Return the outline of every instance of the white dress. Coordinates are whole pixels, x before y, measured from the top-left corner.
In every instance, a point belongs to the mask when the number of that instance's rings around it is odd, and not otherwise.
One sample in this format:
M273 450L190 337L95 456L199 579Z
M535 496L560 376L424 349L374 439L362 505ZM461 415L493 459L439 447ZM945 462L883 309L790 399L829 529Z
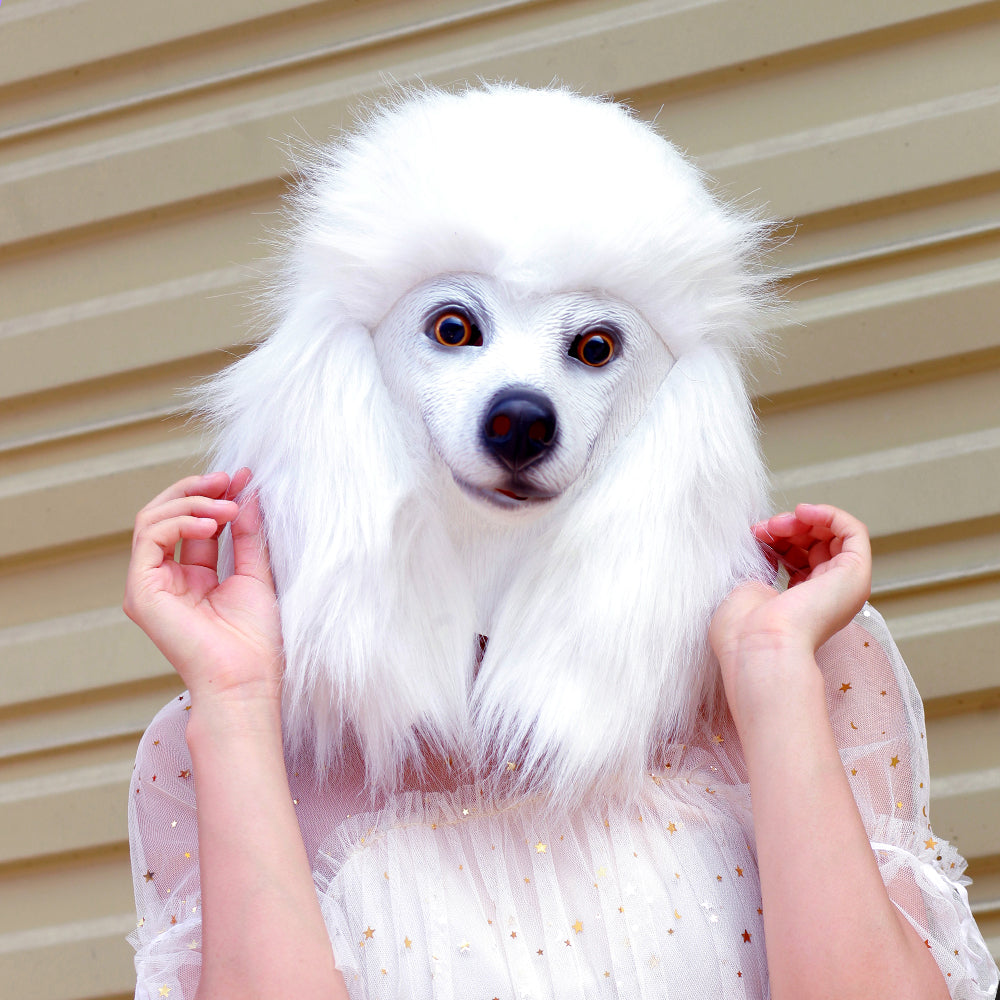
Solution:
M377 803L342 790L359 784L354 776L318 788L308 767L289 760L290 784L334 952L352 998L439 998L443 1000L546 998L669 998L673 1000L765 999L769 994L749 789L735 731L704 732L691 744L664 747L639 799L626 807L591 801L568 812L536 800L493 799L473 783L448 792L399 792ZM928 763L921 701L879 615L867 608L820 652L831 719L844 764L890 896L931 950L955 999L994 1000L998 971L969 912L962 857L935 836L928 821ZM184 737L189 701L185 694L159 712L141 742L130 794L130 832L139 926L130 938L137 950L137 999L193 1000L200 972L200 904L195 783Z

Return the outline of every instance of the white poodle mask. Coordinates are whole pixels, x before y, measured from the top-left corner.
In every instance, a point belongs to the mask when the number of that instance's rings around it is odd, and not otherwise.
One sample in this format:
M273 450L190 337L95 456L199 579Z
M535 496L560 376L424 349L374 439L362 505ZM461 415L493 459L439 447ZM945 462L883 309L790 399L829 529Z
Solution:
M463 755L485 780L500 773L525 787L571 798L587 789L633 788L662 741L685 738L702 712L719 708L719 680L705 640L711 612L737 581L766 573L748 526L762 513L766 484L739 360L758 340L767 286L755 264L764 229L757 221L720 204L681 154L621 106L563 91L497 86L454 94L426 91L375 110L353 134L317 154L292 199L294 221L270 337L205 388L204 405L217 431L219 468L251 467L263 507L286 644L285 724L290 743L311 746L324 768L356 740L372 789L396 786L405 766L433 753ZM543 460L514 475L481 440L489 403L509 389L545 396L559 427ZM456 305L482 341L456 346L432 342L435 321ZM578 340L593 329L613 332L615 356L604 366L581 364ZM479 664L480 634L490 638Z

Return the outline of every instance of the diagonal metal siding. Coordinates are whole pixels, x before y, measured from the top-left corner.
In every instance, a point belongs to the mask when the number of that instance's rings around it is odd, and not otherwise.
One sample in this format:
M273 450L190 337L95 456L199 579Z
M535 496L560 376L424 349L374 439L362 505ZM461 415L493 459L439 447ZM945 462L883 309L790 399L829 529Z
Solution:
M127 996L132 986L130 951L121 938L133 921L124 836L127 775L138 732L178 687L169 668L118 609L133 512L166 482L194 465L196 452L177 390L218 367L250 340L251 318L243 303L285 179L287 138L324 137L350 118L350 106L390 77L447 83L482 75L545 85L554 78L628 99L703 163L733 193L768 201L774 216L794 220L795 240L780 251L792 307L776 334L781 362L758 370L759 409L780 503L806 498L841 503L869 521L877 552L875 592L927 700L935 827L970 856L973 906L996 955L1000 949L1000 281L1000 3L886 0L878 4L739 0L611 2L412 0L405 2L181 0L166 6L123 0L4 0L0 12L0 980L13 997L76 999Z

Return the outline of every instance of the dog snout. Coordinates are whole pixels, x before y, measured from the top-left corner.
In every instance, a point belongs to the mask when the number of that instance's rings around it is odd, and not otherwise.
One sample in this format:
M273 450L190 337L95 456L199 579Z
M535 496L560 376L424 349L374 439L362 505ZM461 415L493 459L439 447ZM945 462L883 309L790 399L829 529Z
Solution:
M494 398L486 412L483 428L483 436L487 449L508 468L516 473L544 456L556 439L556 413L551 401L542 393L524 388L504 390Z

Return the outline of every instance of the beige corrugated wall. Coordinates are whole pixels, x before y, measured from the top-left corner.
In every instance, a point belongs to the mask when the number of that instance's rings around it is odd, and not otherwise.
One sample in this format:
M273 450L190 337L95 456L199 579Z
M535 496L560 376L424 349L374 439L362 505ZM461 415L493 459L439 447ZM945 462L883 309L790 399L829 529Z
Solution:
M774 216L795 220L796 238L779 252L794 309L779 332L781 363L759 369L759 408L780 504L804 498L840 503L868 520L877 547L875 600L888 618L927 702L935 828L971 858L973 906L995 954L1000 953L1000 54L1000 4L943 0L654 0L298 2L294 0L4 0L0 6L0 993L9 998L109 998L131 993L131 953L122 938L134 921L125 837L126 787L136 740L153 713L178 687L170 668L119 611L133 512L165 484L196 464L178 389L225 363L246 338L245 290L285 181L285 136L323 138L344 122L355 99L391 77L448 83L481 75L544 85L555 78L631 101L722 180L731 192L767 201Z

